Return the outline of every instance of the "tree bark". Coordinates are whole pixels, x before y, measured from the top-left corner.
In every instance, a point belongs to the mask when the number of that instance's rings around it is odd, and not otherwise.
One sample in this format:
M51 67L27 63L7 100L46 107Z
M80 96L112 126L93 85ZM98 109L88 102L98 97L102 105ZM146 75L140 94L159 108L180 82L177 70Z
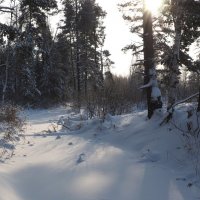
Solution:
M199 94L198 105L197 112L200 112L200 86L199 88Z
M153 39L152 20L152 16L150 11L146 9L145 2L144 0L143 22L143 33L144 51L144 64L145 72L144 81L144 85L146 85L150 80L149 73L150 69L154 66L154 54L153 43ZM149 88L146 88L147 98L148 116L149 120L151 118L153 114L153 110L151 106L151 92L152 88L151 87L147 87Z
M81 85L80 68L80 59L79 44L79 39L78 24L78 0L75 0L75 28L76 44L76 72L77 88L77 96L78 106L80 106Z
M183 9L180 4L182 0L174 0L172 1L171 2L171 6L176 8L176 9L172 15L173 19L175 34L173 49L171 50L173 50L170 64L169 65L169 71L170 69L169 78L170 78L169 83L168 102L168 106L169 110L170 108L177 100L177 86L179 82L179 75L180 73L179 68L180 50L181 37L182 27L182 9Z
M162 108L162 102L160 88L159 90L154 60L154 50L153 43L154 45L153 36L152 13L151 12L148 8L145 3L145 0L143 0L144 5L143 16L143 29L144 55L144 66L145 70L144 77L144 86L141 87L141 89L146 89L147 93L147 98L148 114L148 118L150 119L156 109Z
M171 66L169 66L170 70L169 90L168 103L168 108L169 108L176 102L177 98L177 86L179 82L179 73L180 75L179 66L179 54L180 50L181 34L181 27L179 23L181 22L177 21L175 24L175 37L173 49L173 53L172 57Z
M76 91L76 79L74 65L74 58L72 46L73 44L72 37L73 33L70 32L70 64L72 69L72 73L73 87L74 91Z

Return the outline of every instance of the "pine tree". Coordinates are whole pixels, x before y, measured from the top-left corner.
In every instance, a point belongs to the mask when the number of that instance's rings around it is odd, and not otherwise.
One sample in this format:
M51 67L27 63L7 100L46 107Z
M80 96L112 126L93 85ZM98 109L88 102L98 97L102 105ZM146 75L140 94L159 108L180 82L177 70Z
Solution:
M71 70L71 63L70 56L71 52L70 50L71 46L67 38L63 33L59 33L54 42L51 54L51 59L53 62L53 72L51 78L53 94L52 98L56 97L57 101L60 100L60 101L67 100L72 97L74 92L73 89L74 85L73 78L74 80L73 73Z
M46 24L47 16L46 18L46 13L52 9L56 9L57 5L55 0L45 1L31 0L22 0L20 3L19 27L21 31L20 37L18 39L16 47L16 61L17 69L16 92L16 96L20 99L27 101L33 101L37 99L41 94L41 92L38 88L40 87L37 82L37 77L36 70L38 62L36 59L40 57L39 52L43 51L44 52L47 50L44 43L46 40L41 37L46 37L48 33L48 27ZM46 62L43 67L47 68L47 65L50 65L47 60L48 58L44 58L44 53L43 54L43 62ZM45 49L41 49L42 46ZM45 30L47 32L44 34Z
M74 84L74 88L76 91L76 97L79 103L81 102L80 96L86 96L89 89L91 85L97 87L102 84L102 77L103 77L101 69L101 47L103 46L104 36L105 38L103 23L102 19L104 18L105 14L101 8L101 7L96 4L94 0L84 0L80 1L77 0L63 1L64 11L64 24L62 28L63 32L68 39L70 45L71 69Z
M136 57L140 58L140 61L144 61L141 63L144 64L144 86L141 87L141 89L146 89L147 94L147 98L148 116L150 119L152 117L154 110L162 107L161 93L159 88L158 87L157 77L155 65L154 51L153 28L153 24L152 13L147 9L145 1L130 1L126 3L121 5L122 10L127 7L131 10L135 11L135 13L131 13L131 15L128 11L128 16L125 12L124 17L124 19L129 21L134 24L131 28L131 31L136 34L143 39L143 44L131 44L124 48L124 50L127 50L132 49L133 53ZM141 55L145 58L141 60ZM143 4L143 9L142 7Z
M158 86L157 75L155 66L154 51L153 31L153 25L151 12L146 7L145 0L144 2L143 21L143 27L144 33L143 31L144 51L144 58L145 76L144 80L146 85L141 88L147 88L147 97L148 113L148 117L151 118L155 110L162 107L161 92Z
M153 20L153 30L154 38L153 42L154 46L154 60L158 63L164 64L165 68L162 72L166 74L165 80L167 80L166 86L168 87L169 95L169 108L176 100L177 88L179 80L180 71L179 67L183 65L187 66L189 70L195 67L191 58L188 54L189 47L199 36L199 32L198 28L200 23L199 16L197 13L199 9L199 2L194 0L185 1L173 0L172 1L166 0L163 7L162 13L160 15L154 16ZM142 35L142 1L138 0L133 0L121 5L121 9L124 13L124 19L129 21L131 24L131 32L141 37ZM124 50L132 49L134 54L138 59L139 63L136 63L137 66L141 66L142 60L143 45L139 39L138 41L126 46ZM174 43L171 47L170 44L173 39ZM127 8L130 10L127 13Z

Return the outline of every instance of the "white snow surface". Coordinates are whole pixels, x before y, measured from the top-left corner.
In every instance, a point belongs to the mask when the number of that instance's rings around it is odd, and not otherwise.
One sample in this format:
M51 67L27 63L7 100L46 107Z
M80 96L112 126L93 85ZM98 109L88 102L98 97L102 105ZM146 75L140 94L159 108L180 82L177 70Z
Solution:
M146 112L137 112L121 116L107 116L104 122L98 119L86 120L84 113L80 114L73 113L68 109L62 107L45 110L32 110L26 111L28 118L28 123L24 138L16 147L13 157L0 164L0 200L195 200L200 198L200 191L197 183L194 182L195 178L194 172L190 164L191 162L189 156L184 148L184 143L181 134L174 128L169 125L159 126L159 123L162 119L162 114L158 112L151 121L146 119ZM62 126L56 124L57 120L61 124L65 124L68 128L61 129Z

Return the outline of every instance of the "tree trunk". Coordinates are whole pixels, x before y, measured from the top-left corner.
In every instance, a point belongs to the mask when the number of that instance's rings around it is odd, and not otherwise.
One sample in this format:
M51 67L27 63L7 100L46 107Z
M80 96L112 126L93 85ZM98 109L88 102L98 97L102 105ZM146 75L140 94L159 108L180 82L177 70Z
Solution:
M169 66L170 72L169 88L168 99L168 108L169 108L176 102L177 98L177 86L179 82L179 76L180 72L179 69L179 54L180 50L181 34L181 25L179 20L178 19L176 23L175 21L175 37L173 49L173 53L171 62L171 66Z
M197 112L200 112L200 86L199 88L199 94L198 105Z
M85 89L84 93L85 91L85 97L87 97L88 91L88 55L87 46L85 49L85 57L84 72L84 91ZM85 45L87 42L86 37L85 39Z
M101 46L101 49L100 54L101 52L100 56L101 55L100 59L101 65L100 72L101 70L102 78L104 73L103 69L104 65L103 67L103 51Z
M72 69L72 73L73 87L74 91L76 91L76 79L75 75L74 62L74 58L72 46L73 45L72 38L72 34L70 31L70 64Z
M6 61L5 67L6 65L5 74L5 81L3 86L2 97L2 105L4 105L5 101L5 97L7 88L8 80L8 61Z
M183 11L181 5L182 0L174 0L172 1L171 2L171 6L176 8L172 15L173 19L175 34L172 56L171 57L171 61L169 65L169 71L170 69L169 78L169 83L168 102L168 109L170 109L173 104L177 101L177 86L179 82L179 73L180 75L179 67L179 63L180 55L179 57L180 51L181 36L182 26L182 13Z
M144 2L143 21L143 33L144 51L144 65L145 71L144 82L145 86L150 80L149 73L150 69L154 66L154 58L153 39L152 23L152 19L151 12L145 8L145 0ZM153 114L153 110L151 106L151 93L152 89L153 88L150 87L146 88L147 96L148 115L149 120L151 118Z
M8 84L8 75L9 63L10 47L10 41L8 38L8 42L7 46L8 50L6 59L5 68L5 81L3 85L2 98L2 105L4 105L5 101L6 92ZM10 25L13 25L13 14L11 11L11 16ZM15 2L14 0L14 4L15 6Z
M158 83L157 79L156 70L154 62L154 56L153 37L152 19L152 15L145 4L145 0L142 2L144 3L143 18L143 32L144 52L144 66L145 70L144 79L144 86L141 87L141 89L146 89L147 93L147 98L148 114L148 118L150 119L156 109L162 108L162 104L161 95L160 89L158 87Z
M81 87L80 83L81 85L80 68L80 59L79 44L79 39L78 24L78 0L75 0L75 10L76 8L75 15L75 27L76 43L76 75L77 85L76 83L77 87L77 96L78 106L80 106L80 99Z

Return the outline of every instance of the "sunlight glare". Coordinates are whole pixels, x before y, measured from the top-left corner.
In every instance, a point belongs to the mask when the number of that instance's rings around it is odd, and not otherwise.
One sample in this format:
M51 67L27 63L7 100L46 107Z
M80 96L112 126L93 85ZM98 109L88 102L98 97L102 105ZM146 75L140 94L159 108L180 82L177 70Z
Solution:
M145 4L147 9L151 11L153 14L157 14L159 9L162 4L162 1L164 0L145 0Z

